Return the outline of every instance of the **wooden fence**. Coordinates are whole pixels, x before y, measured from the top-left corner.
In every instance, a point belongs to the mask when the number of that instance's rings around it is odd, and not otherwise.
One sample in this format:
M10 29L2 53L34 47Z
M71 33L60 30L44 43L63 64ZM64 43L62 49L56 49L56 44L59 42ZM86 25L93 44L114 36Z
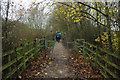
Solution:
M84 61L85 64L87 60L88 61L89 61L91 65L92 66L93 66L95 70L98 70L101 74L101 76L102 74L104 78L113 78L120 79L120 62L119 64L120 60L120 55L116 54L117 53L112 53L108 51L94 45L87 42L85 42L85 52L83 54L85 63ZM87 66L87 65L88 64L84 65Z
M2 79L4 80L13 78L17 78L17 76L23 72L30 64L33 60L37 58L37 56L41 53L39 52L45 48L45 46L41 47L37 47L38 43L36 46L36 41L24 41L22 44L22 46L14 49L10 51L3 53L2 58L2 63L3 61L2 68ZM45 43L44 43L45 41L39 41L41 40L38 41L39 45L45 45ZM48 46L50 46L48 47L52 46L50 42L49 42Z

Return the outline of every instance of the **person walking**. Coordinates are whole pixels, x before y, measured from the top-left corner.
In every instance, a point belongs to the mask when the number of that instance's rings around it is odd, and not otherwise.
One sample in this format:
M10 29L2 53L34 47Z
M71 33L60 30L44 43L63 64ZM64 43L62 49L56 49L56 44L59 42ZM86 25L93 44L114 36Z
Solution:
M56 37L56 41L59 42L60 42L61 36L62 36L60 32L57 32Z

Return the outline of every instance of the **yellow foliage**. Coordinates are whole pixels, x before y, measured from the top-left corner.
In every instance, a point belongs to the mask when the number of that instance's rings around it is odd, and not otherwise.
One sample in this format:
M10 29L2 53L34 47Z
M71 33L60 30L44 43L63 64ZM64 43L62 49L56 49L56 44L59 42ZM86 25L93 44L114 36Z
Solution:
M80 8L76 8L77 12L79 9Z
M53 14L48 14L51 15Z
M115 11L119 10L117 9L119 8L115 8Z
M21 13L20 16L24 16L25 15Z
M73 10L70 12L73 13L77 11Z
M80 49L79 52L81 52Z
M93 45L90 45L90 49L92 46Z
M87 18L85 19L89 20L91 19Z
M76 2L75 4L77 4Z
M76 11L73 13L76 14Z
M71 20L67 19L68 22L71 22L69 21Z
M73 15L72 20L74 17Z
M79 17L82 18L83 18L83 16Z
M73 21L76 22L76 20Z
M118 36L116 35L118 34L114 34L114 37Z
M87 10L87 8L84 9Z
M62 4L59 5L62 6Z
M70 18L72 15L71 13Z
M70 8L67 10L70 11Z
M66 12L63 13L66 14Z
M101 35L102 42L103 46L103 48L108 49L109 47L108 37L108 33L107 32L103 32L103 35ZM112 40L111 40L113 44L112 43L113 49L115 49L117 52L118 48L118 40L119 40L116 33L114 32L111 34L113 35ZM100 40L99 37L96 39L94 40L97 42L101 41Z
M69 17L69 14L67 14L67 17Z
M82 4L79 4L80 7Z
M73 7L70 9L75 9Z
M91 12L94 13L94 9L92 9Z
M94 40L97 42L97 39Z
M35 2L31 3L34 4L35 4Z

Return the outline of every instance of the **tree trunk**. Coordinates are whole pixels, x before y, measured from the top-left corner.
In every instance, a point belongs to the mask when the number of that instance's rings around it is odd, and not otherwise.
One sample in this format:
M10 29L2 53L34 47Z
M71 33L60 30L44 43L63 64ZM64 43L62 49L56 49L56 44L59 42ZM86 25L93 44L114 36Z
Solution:
M109 15L109 11L107 2L105 2L106 9L107 19L107 26L108 36L109 48L110 51L113 52L112 44L111 35L111 31L109 17L110 19Z
M98 29L100 41L100 43L99 47L102 47L102 43L101 34L101 25L97 22ZM101 12L101 8L99 6L99 5L96 4L96 9L97 7L98 9L99 7ZM97 13L97 19L98 21L98 17L99 15L97 11ZM101 15L100 17L100 22L101 20ZM98 2L98 4L99 4L99 3Z
M7 32L8 24L7 23L8 19L9 7L9 3L10 5L9 1L10 0L8 0L7 4L6 17L6 23L5 21L6 25L5 33L5 37L7 40Z

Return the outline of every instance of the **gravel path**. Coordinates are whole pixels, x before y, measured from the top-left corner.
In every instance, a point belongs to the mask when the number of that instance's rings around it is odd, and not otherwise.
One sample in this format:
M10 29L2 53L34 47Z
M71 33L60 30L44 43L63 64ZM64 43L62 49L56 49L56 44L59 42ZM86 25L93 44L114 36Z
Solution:
M77 78L81 79L90 78L100 78L101 76L98 71L93 71L92 68L90 65L89 60L87 63L86 61L87 65L88 66L84 66L83 61L83 56L79 54L78 53L75 57L75 52L69 53L68 52L68 51L63 45L60 41L60 43L56 42L54 48L53 53L49 51L47 55L45 59L44 55L42 55L40 54L37 59L32 62L31 61L31 66L26 69L22 74L22 75L18 76L22 78L22 80L26 80L30 78L31 79L37 78L42 80L41 78L49 79L52 78L50 79L57 78L65 78L63 79L68 78L66 79L71 78ZM94 76L93 72L96 74ZM44 52L43 54L45 54Z
M42 58L44 57L43 55L39 55L37 59L38 60L36 60L32 62L31 61L31 66L26 69L22 74L23 75L19 75L22 77L22 80L26 80L26 78L31 78L29 79L36 78L73 78L74 76L73 69L74 68L70 67L69 58L70 60L70 55L67 50L63 45L60 41L60 43L56 42L54 47L53 54L52 51L49 53L48 53L46 58Z
M71 75L70 68L68 61L69 55L67 49L65 49L65 47L61 44L63 43L60 43L56 42L55 45L54 49L53 54L51 54L54 59L50 64L48 68L47 68L45 72L46 72L47 76L50 78L70 78L72 74Z

